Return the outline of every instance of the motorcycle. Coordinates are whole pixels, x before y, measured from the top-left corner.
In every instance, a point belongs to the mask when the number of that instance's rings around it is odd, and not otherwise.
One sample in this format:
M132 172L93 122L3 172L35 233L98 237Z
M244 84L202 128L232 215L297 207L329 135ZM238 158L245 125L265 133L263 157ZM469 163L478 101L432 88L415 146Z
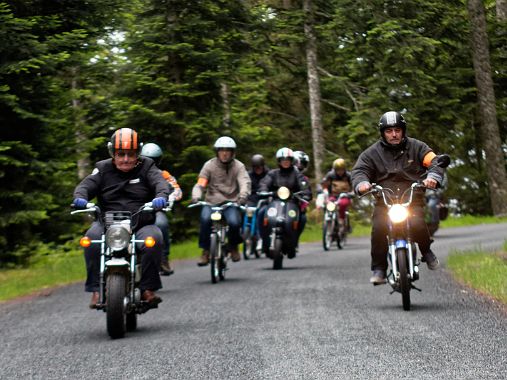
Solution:
M291 258L295 256L297 245L297 233L299 225L300 209L297 201L307 204L310 203L301 197L301 192L293 193L286 187L282 186L275 192L259 192L260 197L271 197L268 204L266 212L264 216L263 225L268 227L269 231L269 248L267 254L273 261L273 269L277 270L282 269L284 254Z
M230 256L228 253L228 244L227 233L229 228L223 214L224 210L228 207L233 206L240 207L240 209L244 210L245 206L238 206L238 204L233 202L228 202L221 205L215 205L202 201L188 205L188 208L192 208L200 206L210 206L212 211L211 216L212 224L210 240L210 270L212 283L216 283L220 280L225 280L225 273L227 269L227 262Z
M402 295L402 301L403 309L407 311L411 309L411 300L410 291L413 289L420 291L413 283L419 279L419 270L420 260L417 259L417 251L415 243L412 239L410 232L411 230L411 223L410 206L412 202L414 193L417 189L423 191L427 188L423 184L416 182L405 190L401 196L396 196L393 190L374 184L372 190L362 195L374 194L380 196L388 210L388 260L390 263L390 270L387 276L387 279L393 290L391 293L398 292ZM442 155L437 158L437 165L443 168L449 166L450 160L448 155ZM405 203L403 201L408 192L408 199Z
M141 299L141 292L139 285L141 274L141 267L139 254L136 250L136 243L144 243L146 247L153 247L156 243L155 239L150 236L143 240L137 239L132 227L132 218L135 214L128 211L107 211L102 219L101 209L93 203L88 203L85 209L71 211L71 215L86 213L94 216L96 220L101 221L104 225L104 232L99 240L92 240L85 236L80 239L80 244L84 249L92 244L100 244L99 300L96 306L96 310L103 310L106 314L106 323L109 336L114 339L123 337L127 331L134 331L137 327L137 314L143 314L153 307L157 309L158 305L151 305ZM138 212L155 212L150 202L143 205ZM171 202L168 207L164 208L163 211L168 211L173 207Z
M346 212L344 220L340 220L338 206L341 198L350 198L349 193L342 192L337 199L326 200L325 206L323 226L323 247L325 251L329 250L335 240L338 248L338 249L342 249L346 242L347 236L351 228L348 209Z

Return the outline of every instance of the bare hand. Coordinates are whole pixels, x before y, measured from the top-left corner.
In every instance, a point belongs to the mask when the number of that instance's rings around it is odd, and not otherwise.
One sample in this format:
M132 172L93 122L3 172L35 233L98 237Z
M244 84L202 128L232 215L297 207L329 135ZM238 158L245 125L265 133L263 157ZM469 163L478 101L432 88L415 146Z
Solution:
M373 186L369 183L362 183L358 188L359 193L362 194L363 194L369 191L372 187Z

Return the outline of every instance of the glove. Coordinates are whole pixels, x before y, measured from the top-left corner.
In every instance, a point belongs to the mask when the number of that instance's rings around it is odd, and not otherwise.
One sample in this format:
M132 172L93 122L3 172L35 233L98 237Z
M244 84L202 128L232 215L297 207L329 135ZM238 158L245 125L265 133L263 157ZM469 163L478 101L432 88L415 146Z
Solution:
M81 198L76 198L75 200L74 198L73 204L76 209L84 209L88 203L89 202L85 199Z
M238 200L239 205L243 205L242 206L246 205L247 201L247 199L243 197L240 197Z
M152 207L157 210L159 210L163 208L167 205L165 198L161 197L157 197L152 200Z

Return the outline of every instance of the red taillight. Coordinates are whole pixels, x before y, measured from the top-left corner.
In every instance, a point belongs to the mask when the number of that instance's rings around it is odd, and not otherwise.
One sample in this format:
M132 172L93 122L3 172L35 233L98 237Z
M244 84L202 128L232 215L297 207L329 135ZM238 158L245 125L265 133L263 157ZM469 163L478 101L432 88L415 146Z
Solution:
M85 236L80 239L80 246L84 247L85 248L89 247L91 244L91 239L89 237Z

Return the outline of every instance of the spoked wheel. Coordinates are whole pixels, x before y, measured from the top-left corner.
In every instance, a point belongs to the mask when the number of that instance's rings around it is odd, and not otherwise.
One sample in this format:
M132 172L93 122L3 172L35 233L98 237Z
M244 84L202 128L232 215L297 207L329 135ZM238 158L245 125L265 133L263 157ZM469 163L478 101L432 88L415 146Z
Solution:
M282 269L283 263L282 244L282 240L280 239L276 239L275 241L273 255L272 253L273 261L273 269L276 270Z
M217 283L219 274L219 271L217 259L219 246L218 243L218 237L215 233L211 235L210 250L210 265L211 279L212 283Z
M106 307L107 331L111 338L115 339L124 337L126 330L126 302L127 281L125 276L120 273L112 273L107 276L106 293Z
M397 261L399 273L400 293L401 291L402 297L403 309L407 311L410 310L411 306L410 294L411 286L408 269L407 257L408 253L406 249L402 248L396 250Z
M225 254L226 250L226 246L219 246L219 250L217 259L218 267L218 275L220 280L225 280L226 262Z
M334 226L334 222L335 221L331 220L330 221L324 222L323 229L323 247L325 251L328 251L331 247L333 240Z
M243 234L244 238L243 249L243 256L245 260L248 260L250 254L252 250L252 246L253 244L250 232L250 228L246 227Z
M346 243L346 239L347 235L345 228L347 227L341 225L340 230L338 233L337 245L339 249L343 249Z

